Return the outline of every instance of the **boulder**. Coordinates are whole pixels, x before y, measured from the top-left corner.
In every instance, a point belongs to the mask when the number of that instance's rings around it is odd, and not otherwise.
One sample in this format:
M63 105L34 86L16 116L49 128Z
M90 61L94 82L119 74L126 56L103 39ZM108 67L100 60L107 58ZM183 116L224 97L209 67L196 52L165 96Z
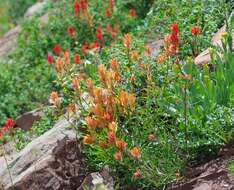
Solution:
M111 176L108 168L103 168L105 169L101 172L96 172L92 173L87 176L86 177L81 185L77 190L110 190L114 190L114 182L112 176Z
M14 51L17 46L17 38L19 34L21 31L21 26L17 25L19 26L17 26L9 31L1 38L0 39L0 58L6 57L7 56ZM40 23L42 24L46 24L48 21L48 14L45 14L39 18Z
M20 129L26 130L26 131L31 129L34 123L35 122L39 120L40 120L41 117L44 116L44 112L40 109L35 109L37 110L34 110L30 112L25 113L21 115L18 117L17 118L15 122L16 122L17 129L18 128L22 128Z
M70 124L65 120L61 120L50 130L43 135L33 141L29 144L20 152L7 157L9 168L13 182L13 185L12 185L6 164L4 161L3 157L0 157L0 179L2 184L6 190L16 189L19 190L54 190L61 189L72 190L78 188L87 174L87 171L84 157L81 151L81 146L76 139L75 131L70 128Z
M208 49L204 51L198 55L195 59L195 64L199 66L203 66L202 65L210 63L211 59L210 54ZM222 33L226 31L226 26L223 26L223 27L219 29L217 33L213 36L212 41L212 45L216 46L217 47L221 47L222 45L221 39L222 35ZM233 43L232 47L234 48L234 40L233 41ZM233 33L233 40L234 39L234 34Z
M153 42L149 43L149 47L152 49L151 56L153 57L157 57L160 52L160 51L164 44L164 41L162 39L158 39Z
M29 18L36 15L41 13L43 11L44 7L46 4L45 0L44 2L38 2L34 4L34 5L29 8L28 9L24 15L25 18Z

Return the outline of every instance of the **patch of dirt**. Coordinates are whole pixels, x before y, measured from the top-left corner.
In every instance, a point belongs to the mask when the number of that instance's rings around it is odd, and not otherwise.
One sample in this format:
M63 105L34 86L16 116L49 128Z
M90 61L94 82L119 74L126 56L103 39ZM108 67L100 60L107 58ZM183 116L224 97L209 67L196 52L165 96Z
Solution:
M185 173L185 175L186 179L175 183L171 185L168 188L168 190L234 190L234 175L229 172L227 164L231 161L234 161L234 142L228 146L220 150L220 151L217 157L210 161L206 163L199 166L187 169Z

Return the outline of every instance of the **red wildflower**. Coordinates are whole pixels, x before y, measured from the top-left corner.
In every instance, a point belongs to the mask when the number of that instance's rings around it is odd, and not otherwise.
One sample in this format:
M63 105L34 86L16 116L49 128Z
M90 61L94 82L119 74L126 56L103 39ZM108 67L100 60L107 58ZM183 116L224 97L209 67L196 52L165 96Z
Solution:
M59 53L60 55L61 50L61 46L58 44L56 44L53 49L54 53L58 55Z
M48 53L47 58L48 63L53 64L54 60L53 56L50 54L49 55Z
M116 146L120 151L124 151L126 149L127 145L127 143L125 141L121 140L116 140Z
M123 152L120 151L116 152L114 156L117 161L121 161L122 159L122 153Z
M70 37L74 38L76 36L76 32L74 28L72 26L68 26L67 31L70 36Z
M78 0L75 0L74 5L74 12L75 16L79 16L78 15L80 11L80 3L79 5Z
M134 178L137 179L141 178L142 175L140 170L137 170L134 174Z
M80 0L80 5L82 10L87 10L88 8L88 0Z
M89 52L89 45L86 43L82 45L82 51L85 55L86 54Z
M114 7L114 0L109 0L109 5L112 10Z
M105 16L108 17L110 17L112 13L110 9L107 9L105 12Z
M8 128L12 128L15 124L14 120L12 118L8 118L5 124L6 127Z
M130 9L129 12L129 16L133 18L137 16L136 10L134 9Z
M94 49L99 49L100 47L100 46L99 42L95 42L91 44L91 48Z
M74 59L75 64L80 64L81 62L81 58L79 54L75 54Z
M112 28L110 24L108 23L106 26L106 31L107 33L111 33Z
M115 132L111 131L109 131L108 134L108 140L109 144L113 144L114 143L116 139L116 135Z
M177 34L179 34L179 27L177 23L173 23L171 26L171 29L172 33Z
M193 36L197 36L201 33L201 29L197 26L193 26L191 29L191 32Z
M96 38L101 41L102 39L103 41L103 32L101 27L98 27L96 33Z
M109 122L113 121L114 118L112 113L107 113L109 112L103 114L105 115L103 116L106 121L111 121Z

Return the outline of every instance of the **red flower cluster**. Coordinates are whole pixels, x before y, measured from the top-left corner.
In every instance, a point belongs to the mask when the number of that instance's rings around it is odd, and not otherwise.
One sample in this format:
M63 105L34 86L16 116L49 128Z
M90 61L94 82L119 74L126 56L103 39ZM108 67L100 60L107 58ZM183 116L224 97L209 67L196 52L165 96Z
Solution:
M54 59L52 55L48 53L47 58L47 60L49 64L53 64L54 63Z
M82 11L89 9L88 8L88 0L80 0L80 4L78 1L79 0L75 0L74 5L74 12L75 16L78 16L81 10Z
M74 38L75 36L76 38L76 32L74 28L72 26L68 26L67 31L70 37Z
M109 6L106 10L105 13L106 17L110 17L112 14L114 7L114 3L115 5L114 0L109 0Z
M61 47L60 44L56 44L53 49L53 50L55 54L59 55L61 51Z
M191 28L191 32L193 36L198 36L201 32L201 31L200 27L196 26L194 26Z
M101 27L98 27L96 31L96 36L97 40L102 41L103 39L103 32Z
M106 32L111 35L112 38L115 39L118 33L119 28L117 27L119 26L115 26L113 27L109 24L107 24L106 27Z
M179 52L180 38L179 27L177 23L173 23L171 26L171 34L165 36L165 43L166 53L169 55L174 55L178 53Z
M9 132L11 128L12 129L14 127L15 123L13 119L12 118L8 118L4 126L0 131L0 138L4 137L4 134Z

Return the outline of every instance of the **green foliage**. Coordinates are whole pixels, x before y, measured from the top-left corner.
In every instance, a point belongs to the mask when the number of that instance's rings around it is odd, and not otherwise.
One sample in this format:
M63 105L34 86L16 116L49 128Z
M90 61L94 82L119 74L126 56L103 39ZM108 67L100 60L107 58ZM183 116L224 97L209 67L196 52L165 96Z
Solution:
M8 1L9 7L8 13L11 21L15 24L19 21L19 17L20 19L25 13L28 8L37 2L37 0L17 0L17 2L14 0L5 0Z
M32 128L28 131L17 129L14 134L14 138L15 146L18 151L22 150L24 147L34 139L42 135L46 132L53 127L57 119L54 115L53 110L49 107L45 108L43 110L45 114L40 120L35 123L34 124Z
M227 166L229 171L233 176L234 174L234 162L233 161L229 161L228 166Z
M0 70L2 71L0 74L0 89L1 93L0 100L0 124L3 124L5 122L6 118L11 117L16 118L20 114L33 109L40 107L43 102L48 98L50 90L51 90L52 86L48 81L52 81L54 78L53 72L52 72L51 68L46 65L36 65L32 68L30 65L13 62L14 63L0 64ZM47 73L44 72L46 67Z

